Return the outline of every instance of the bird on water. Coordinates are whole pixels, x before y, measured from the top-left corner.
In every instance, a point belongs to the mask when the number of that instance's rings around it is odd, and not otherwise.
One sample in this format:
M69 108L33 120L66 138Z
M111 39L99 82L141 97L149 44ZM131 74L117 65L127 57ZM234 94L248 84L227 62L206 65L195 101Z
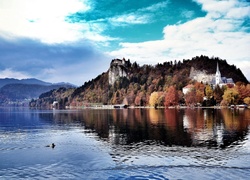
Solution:
M55 148L55 144L53 143L50 145L45 146L48 147Z

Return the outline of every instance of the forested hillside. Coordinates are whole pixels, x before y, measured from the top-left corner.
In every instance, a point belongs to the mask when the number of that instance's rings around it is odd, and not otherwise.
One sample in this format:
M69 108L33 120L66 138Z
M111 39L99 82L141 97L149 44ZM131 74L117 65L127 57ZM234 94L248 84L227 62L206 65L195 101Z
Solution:
M194 84L193 80L189 78L191 66L199 70L203 70L209 74L215 74L217 62L218 62L222 76L233 78L234 82L241 82L246 84L249 83L241 71L234 65L230 65L224 60L217 58L210 58L206 56L198 56L191 59L166 62L161 64L159 63L154 66L150 65L143 65L141 66L135 62L132 63L127 59L125 68L127 76L121 77L114 82L114 84L109 84L109 71L103 73L94 79L90 80L80 87L67 93L67 101L60 99L58 93L50 98L62 102L66 103L61 105L80 106L87 103L117 104L123 103L128 105L143 106L150 104L150 97L153 92L158 92L159 99L158 97L159 104L164 104L165 96L170 86L173 86L179 94L180 97L182 88L188 84ZM43 95L40 98L39 103L33 100L32 106L42 106L41 99L45 99L47 97ZM180 104L183 99L179 98Z
M72 88L72 86L68 84L64 84L52 85L54 84L49 85L31 84L8 84L0 88L0 105L19 105L24 103L28 100L30 100L33 98L37 99L41 94L48 91L57 89L61 87L68 88Z

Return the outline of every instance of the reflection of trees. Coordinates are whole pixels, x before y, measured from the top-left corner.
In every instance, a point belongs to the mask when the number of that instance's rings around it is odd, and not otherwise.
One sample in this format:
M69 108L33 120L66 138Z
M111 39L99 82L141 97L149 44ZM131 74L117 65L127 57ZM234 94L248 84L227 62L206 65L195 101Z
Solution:
M220 133L221 125L219 116L218 112L214 109L188 109L185 111L185 115L183 119L184 121L185 127L186 127L188 131L192 133L193 145L198 146L217 147L219 140L218 138Z
M224 123L224 129L222 139L223 143L220 147L224 148L234 143L238 143L238 141L243 141L246 136L248 132L249 118L250 117L249 110L231 110L223 109L222 112Z
M145 119L146 114L140 109L134 109L136 110L129 109L125 109L123 110L113 110L113 120L114 132L115 133L111 134L110 139L116 144L129 144L135 142L144 141L142 140L148 139L149 133L146 128L147 124L142 120Z
M243 140L246 135L249 122L247 120L250 114L247 117L247 112L245 113L238 111L238 113L232 113L231 110L225 109L218 110L214 109L187 109L184 116L183 121L184 121L184 125L191 134L192 132L193 145L198 146L216 147L220 147L224 148L235 142L239 140Z
M174 145L191 146L192 143L190 133L184 130L183 121L183 111L178 110L174 109L166 109L165 112L165 121L166 137L165 142L169 144L170 145Z
M128 144L140 142L146 142L144 141L158 143L168 145L175 145L190 146L191 142L190 135L184 131L182 122L181 118L177 118L179 112L175 109L167 110L162 109L157 110L153 109L136 109L132 110L128 110L129 114L127 118L123 118L121 115L121 111L114 111L115 117L119 119L114 119L115 134L113 134L116 143L119 144L125 143ZM116 140L120 138L120 141ZM119 115L115 114L118 113Z
M124 145L142 142L163 144L169 146L175 145L180 146L195 146L216 147L220 147L224 148L234 143L244 139L248 131L249 120L250 114L250 110L233 110L223 109L219 110L210 108L212 109L183 109L179 110L175 109L125 109L99 110L87 109L80 111L56 111L53 113L43 113L39 114L40 119L41 119L47 123L53 123L65 126L70 126L75 123L85 128L86 129L85 133L89 132L94 132L102 139L108 141L113 144L117 144Z

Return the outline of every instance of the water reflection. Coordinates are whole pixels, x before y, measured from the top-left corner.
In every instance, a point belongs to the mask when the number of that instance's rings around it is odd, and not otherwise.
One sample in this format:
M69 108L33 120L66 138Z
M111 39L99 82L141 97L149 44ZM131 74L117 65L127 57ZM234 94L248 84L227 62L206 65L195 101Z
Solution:
M195 146L213 148L226 148L238 144L245 139L247 134L250 120L250 110L211 109L157 109L132 109L96 110L86 109L88 110L70 111L56 111L52 114L48 113L43 113L39 114L41 119L44 121L66 126L76 125L81 126L85 129L84 133L96 133L100 139L116 145L128 145L143 142L148 144L152 143L167 146Z

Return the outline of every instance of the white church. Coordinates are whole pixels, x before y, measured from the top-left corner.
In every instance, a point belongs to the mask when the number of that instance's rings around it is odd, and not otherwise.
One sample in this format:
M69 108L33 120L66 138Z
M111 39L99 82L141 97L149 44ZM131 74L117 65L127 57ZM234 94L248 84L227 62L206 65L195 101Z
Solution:
M234 82L232 78L222 77L221 78L221 74L219 68L218 61L217 63L217 67L215 76L215 80L213 79L211 83L214 87L218 85L221 87L226 85L230 85L234 86Z
M233 86L235 85L233 80L232 78L222 77L219 69L219 65L217 61L217 66L216 73L210 75L203 71L202 71L191 69L190 76L190 78L199 82L201 82L209 84L214 88L218 85L219 87L228 86L228 85ZM182 90L184 94L185 94L191 90L193 87L194 89L194 85L190 84L186 86L182 89Z

